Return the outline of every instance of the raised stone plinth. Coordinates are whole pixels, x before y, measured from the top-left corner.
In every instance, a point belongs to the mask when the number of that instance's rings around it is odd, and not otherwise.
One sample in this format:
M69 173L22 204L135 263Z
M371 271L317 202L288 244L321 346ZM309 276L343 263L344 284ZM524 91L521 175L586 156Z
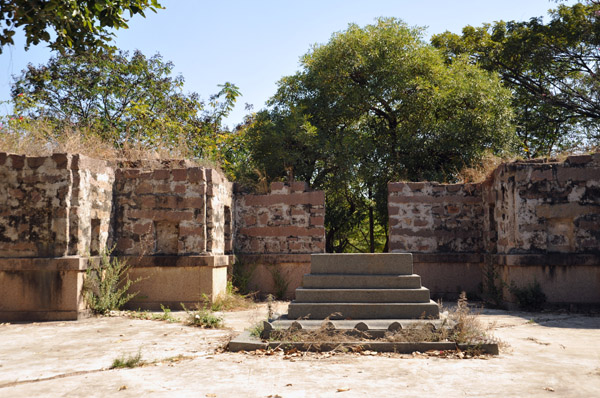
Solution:
M312 254L311 259L311 273L304 276L302 287L296 290L296 300L289 304L288 319L420 319L439 319L439 306L430 299L429 290L421 286L420 277L413 274L412 253L382 253L380 254Z

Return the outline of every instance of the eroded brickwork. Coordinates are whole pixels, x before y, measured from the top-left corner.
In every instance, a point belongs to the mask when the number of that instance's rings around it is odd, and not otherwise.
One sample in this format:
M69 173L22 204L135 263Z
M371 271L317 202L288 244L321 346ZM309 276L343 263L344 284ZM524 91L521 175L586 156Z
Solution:
M271 183L271 193L267 195L237 195L235 199L235 217L236 233L234 241L236 253L268 254L291 253L319 253L325 251L325 231L324 227L325 205L324 191L309 191L305 182L294 182L290 184L278 183Z
M481 185L477 184L402 183L391 183L387 186L389 191L388 206L390 229L390 250L394 251L427 253L442 252L479 252L483 250L483 206Z
M502 165L495 171L492 184L486 188L489 192L497 236L494 249L498 253L514 254L529 253L600 253L600 154L580 156L572 156L562 163L511 163Z
M94 247L105 246L109 233L109 223L112 201L112 183L114 179L114 171L104 162L91 159L81 155L57 154L44 157L29 157L18 155L0 153L0 226L0 257L58 257L68 255L87 255Z

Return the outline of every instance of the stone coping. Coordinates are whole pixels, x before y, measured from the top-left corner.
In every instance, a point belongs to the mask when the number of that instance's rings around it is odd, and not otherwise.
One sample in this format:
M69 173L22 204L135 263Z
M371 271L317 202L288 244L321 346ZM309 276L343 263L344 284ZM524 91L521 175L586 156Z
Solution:
M312 254L308 253L309 254L303 253L305 254L237 254L237 257L245 262L267 264L297 263L310 263Z
M89 260L94 261L99 261L100 257L96 256L92 257L68 256L69 257L47 258L42 258L38 257L32 258L0 258L0 271L9 272L32 271L84 271L88 269L89 265ZM154 267L224 267L231 264L232 256L226 255L203 255L181 256L118 256L119 259L125 260L135 268Z
M301 351L317 351L322 352L347 349L352 350L367 350L381 352L410 353L417 352L426 352L431 350L442 351L451 351L459 349L463 351L470 349L478 349L485 353L495 355L499 354L498 344L493 342L487 342L476 344L457 344L453 342L392 342L368 341L345 342L341 343L337 342L296 342L264 341L251 335L249 331L246 331L241 334L229 342L228 350L232 352L273 349L278 348L290 349L295 348Z
M494 264L505 266L600 266L600 253L596 254L555 253L548 253L544 254L499 254L491 256Z

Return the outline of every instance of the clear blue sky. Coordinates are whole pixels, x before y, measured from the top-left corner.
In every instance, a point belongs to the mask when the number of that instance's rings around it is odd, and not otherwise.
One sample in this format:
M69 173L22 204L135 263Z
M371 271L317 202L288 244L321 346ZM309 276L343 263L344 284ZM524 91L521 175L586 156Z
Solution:
M299 57L308 51L312 44L327 42L332 34L345 29L349 23L356 23L362 26L371 23L379 16L400 18L410 25L427 27L427 36L449 30L458 34L465 25L474 25L501 20L526 20L532 17L547 16L547 10L556 7L556 2L544 0L318 0L289 1L285 0L162 0L165 9L155 14L148 12L147 18L135 17L129 23L130 29L117 31L116 46L131 51L138 49L148 56L158 53L175 64L175 73L183 75L186 81L184 91L199 93L203 99L218 91L217 85L229 81L237 85L243 94L227 123L230 127L240 122L245 114L244 103L253 104L255 110L263 108L265 101L275 92L278 79L297 71ZM21 35L15 46L4 48L0 58L0 101L8 100L12 75L18 74L29 63L44 64L52 54L42 45L23 51L23 40ZM1 105L0 113L7 113L7 105Z

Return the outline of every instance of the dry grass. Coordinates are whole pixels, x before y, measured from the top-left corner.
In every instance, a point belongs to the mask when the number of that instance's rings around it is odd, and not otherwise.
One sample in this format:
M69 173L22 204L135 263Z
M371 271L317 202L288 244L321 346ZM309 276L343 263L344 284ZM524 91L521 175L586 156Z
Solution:
M220 167L212 161L195 158L184 142L161 146L150 146L140 142L136 143L125 142L121 148L117 148L113 145L105 141L98 135L88 130L64 129L58 132L48 125L38 121L28 121L26 126L21 127L4 124L0 128L0 152L14 153L29 156L47 156L57 153L81 154L96 159L126 163L136 162L143 167L143 161L183 161L187 167L204 167L216 169L220 171ZM156 168L156 162L151 165Z
M489 178L496 168L503 163L513 160L513 159L499 157L488 152L482 158L478 163L473 166L464 168L457 173L456 177L459 183L475 183L482 182Z

